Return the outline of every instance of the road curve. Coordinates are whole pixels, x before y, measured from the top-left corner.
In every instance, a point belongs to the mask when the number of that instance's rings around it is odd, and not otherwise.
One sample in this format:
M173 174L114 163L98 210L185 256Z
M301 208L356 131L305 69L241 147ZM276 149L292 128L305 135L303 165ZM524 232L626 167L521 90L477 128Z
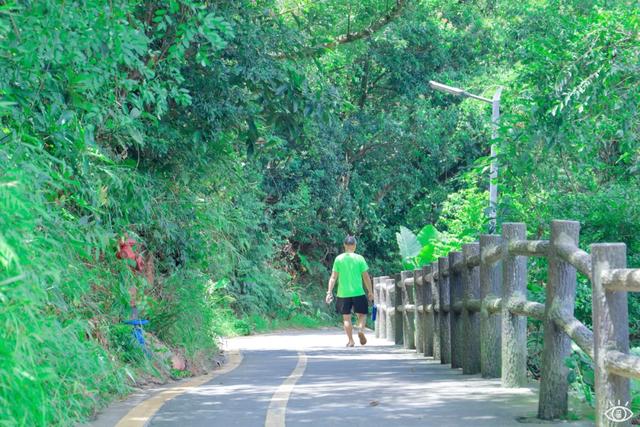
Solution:
M530 389L507 389L501 387L498 380L485 380L476 375L462 375L460 371L376 339L369 333L369 342L366 346L344 347L346 340L341 331L330 328L325 330L293 331L231 339L226 344L231 351L241 351L242 360L239 366L199 386L181 389L161 406L144 424L154 427L221 426L253 427L340 426L371 426L371 424L389 426L522 426L522 417L531 425L539 424L532 420L537 410L537 391ZM565 423L572 426L589 426L591 422Z

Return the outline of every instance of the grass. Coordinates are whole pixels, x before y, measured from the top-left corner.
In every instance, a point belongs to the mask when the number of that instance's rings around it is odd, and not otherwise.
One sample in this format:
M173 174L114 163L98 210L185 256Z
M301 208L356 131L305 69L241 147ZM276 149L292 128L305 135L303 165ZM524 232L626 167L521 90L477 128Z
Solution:
M257 316L251 316L249 319L254 331L259 333L285 329L310 329L319 328L325 326L332 326L336 324L335 321L322 318L313 317L305 314L294 314L293 316L287 319L276 319L266 320Z

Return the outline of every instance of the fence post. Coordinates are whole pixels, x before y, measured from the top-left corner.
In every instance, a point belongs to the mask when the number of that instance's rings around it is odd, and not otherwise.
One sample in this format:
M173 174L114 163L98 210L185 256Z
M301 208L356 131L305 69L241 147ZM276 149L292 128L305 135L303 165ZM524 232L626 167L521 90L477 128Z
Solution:
M606 361L607 352L613 350L628 354L629 346L627 292L619 291L606 291L602 282L602 272L611 269L626 268L626 245L621 243L610 243L608 244L591 244L592 267L592 290L594 346L595 383L596 405L596 426L630 426L630 421L623 423L615 423L607 418L605 414L612 406L624 405L630 401L630 379L607 372Z
M397 314L395 304L395 283L394 279L389 278L384 281L386 288L386 326L385 331L387 340L393 342L395 341L396 333L395 334L396 318Z
M518 316L511 313L508 307L510 301L516 299L526 299L527 273L527 257L509 255L508 250L508 245L511 240L526 240L526 225L522 223L504 223L502 229L503 251L503 285L502 324L502 386L507 387L523 387L527 385L526 367L527 351L527 340L526 331L527 321L526 317Z
M458 303L462 303L463 298L462 277L461 271L454 271L452 267L463 260L463 253L456 251L448 253L449 259L449 269L450 305L450 329L451 351L451 368L462 368L463 348L462 320L460 312L456 312L453 307Z
M438 268L440 277L439 282L440 329L441 363L443 364L447 364L451 363L450 321L450 308L449 269L449 261L448 257L439 257L438 262Z
M416 269L414 272L415 307L415 345L417 353L424 353L424 295L423 290L424 286L423 281L422 269ZM421 310L418 310L419 306Z
M544 332L544 345L542 359L538 414L538 418L550 420L566 416L568 409L568 390L569 386L568 377L569 371L564 360L571 355L571 339L554 321L555 313L564 313L572 316L574 311L576 288L576 269L570 264L562 260L555 252L555 244L569 243L578 246L580 224L574 221L560 221L554 220L551 224L550 251L548 258L548 278L546 288L546 294L545 315L543 324Z
M423 266L423 275L424 299L425 308L431 304L431 308L429 311L425 311L425 332L424 353L425 357L433 357L434 318L433 306L434 302L433 298L432 283L431 277L432 269L431 265Z
M374 277L372 281L373 283L374 300L374 304L378 306L380 305L380 277ZM375 337L378 338L380 337L380 316L377 316L374 322L374 329Z
M403 288L400 283L401 281L401 275L396 273L394 280L394 286L395 294L394 298L395 318L394 329L395 333L394 340L395 344L402 345L404 340L403 333L403 325L404 321L403 319L402 298Z
M386 338L386 332L388 312L387 305L387 286L386 284L387 280L387 276L384 276L380 281L380 302L377 308L377 316L380 317L380 339L385 340Z
M439 287L438 283L439 277L438 262L432 262L431 267L432 273L431 278L431 283L433 306L434 319L433 326L433 357L437 360L441 359L440 325L440 315L441 315L439 303Z
M377 314L376 325L380 332L375 336L382 339L386 339L387 313L386 297L387 289L386 281L388 278L387 276L383 276L379 278L378 285L378 293Z
M480 298L479 267L467 268L467 261L470 257L479 254L479 244L476 242L463 245L462 250L465 263L463 269L463 312L462 310L464 356L462 362L463 374L475 374L480 372L480 321L478 313L470 310L469 306L469 300Z
M408 349L415 349L415 337L414 333L415 325L415 312L410 310L408 306L413 303L413 284L409 283L405 283L405 279L413 278L413 271L403 271L401 274L402 288L403 322L403 348Z
M496 298L501 295L502 287L502 263L499 261L492 265L482 262L482 255L486 249L501 245L501 237L498 235L480 235L480 252L481 256L480 273L480 293L482 301L480 316L481 366L481 373L483 378L500 378L501 374L501 316L497 314L490 314L485 304L490 299Z

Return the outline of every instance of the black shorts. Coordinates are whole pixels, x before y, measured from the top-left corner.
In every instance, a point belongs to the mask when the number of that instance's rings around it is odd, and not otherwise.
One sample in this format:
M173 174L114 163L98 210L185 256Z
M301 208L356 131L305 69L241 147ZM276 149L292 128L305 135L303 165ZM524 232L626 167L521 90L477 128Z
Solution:
M346 315L347 314L351 314L352 308L355 313L360 314L368 314L368 298L364 295L360 296L350 297L343 298L339 297L336 298L336 311L340 314Z

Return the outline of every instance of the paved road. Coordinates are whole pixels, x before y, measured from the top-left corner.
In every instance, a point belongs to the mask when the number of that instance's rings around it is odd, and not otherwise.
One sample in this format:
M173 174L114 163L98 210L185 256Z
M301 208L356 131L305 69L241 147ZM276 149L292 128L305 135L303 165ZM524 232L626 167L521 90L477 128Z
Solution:
M228 342L229 348L241 350L243 359L237 368L199 387L191 389L166 402L150 420L149 426L209 426L268 427L289 426L369 426L373 423L386 426L521 426L520 417L535 417L537 398L535 389L502 389L497 380L485 380L475 376L462 375L460 371L403 350L384 341L372 339L365 347L344 348L346 340L337 328L318 331L298 331L233 339ZM573 426L588 426L590 422L568 423Z

